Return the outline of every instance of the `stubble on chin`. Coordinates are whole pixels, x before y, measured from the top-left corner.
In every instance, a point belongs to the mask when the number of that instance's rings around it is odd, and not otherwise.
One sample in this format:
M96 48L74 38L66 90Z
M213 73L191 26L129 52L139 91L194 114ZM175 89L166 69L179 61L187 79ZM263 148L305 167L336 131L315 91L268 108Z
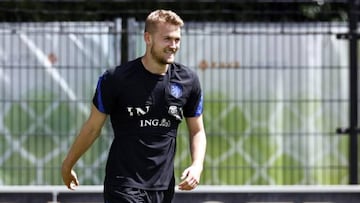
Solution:
M151 54L154 60L158 63L162 65L164 65L171 64L175 62L175 53L176 52L172 53L171 57L163 56L162 57L159 53L158 55L154 50L151 50ZM166 55L169 53L165 52L164 51L164 55Z

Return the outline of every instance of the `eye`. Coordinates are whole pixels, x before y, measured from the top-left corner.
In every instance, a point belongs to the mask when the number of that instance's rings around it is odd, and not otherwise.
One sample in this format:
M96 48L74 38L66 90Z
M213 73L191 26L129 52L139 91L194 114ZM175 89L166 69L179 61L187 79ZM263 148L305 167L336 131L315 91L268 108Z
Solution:
M164 40L167 42L172 42L179 43L180 42L180 38L176 38L168 36L163 38L165 39Z

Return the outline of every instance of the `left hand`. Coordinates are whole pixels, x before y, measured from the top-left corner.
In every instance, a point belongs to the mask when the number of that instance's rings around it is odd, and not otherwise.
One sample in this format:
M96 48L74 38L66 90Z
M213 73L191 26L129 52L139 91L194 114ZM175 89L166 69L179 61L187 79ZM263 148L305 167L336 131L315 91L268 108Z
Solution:
M180 184L179 182L178 188L181 190L191 190L195 188L199 184L201 172L202 172L202 167L196 166L197 165L193 165L187 168L186 168L182 174L181 179L182 180Z

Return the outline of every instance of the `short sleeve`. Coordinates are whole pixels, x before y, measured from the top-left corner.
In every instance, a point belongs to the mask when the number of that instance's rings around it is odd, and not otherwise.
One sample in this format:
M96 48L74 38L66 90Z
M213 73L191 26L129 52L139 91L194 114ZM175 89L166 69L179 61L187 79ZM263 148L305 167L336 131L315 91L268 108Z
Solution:
M114 87L113 82L113 72L109 70L99 77L95 93L93 99L93 103L99 111L106 114L110 114L113 108L114 102L114 92L111 87Z
M203 112L203 95L200 83L198 78L195 74L193 82L192 87L189 98L187 101L187 102L184 107L183 112L185 117L195 117L200 116Z

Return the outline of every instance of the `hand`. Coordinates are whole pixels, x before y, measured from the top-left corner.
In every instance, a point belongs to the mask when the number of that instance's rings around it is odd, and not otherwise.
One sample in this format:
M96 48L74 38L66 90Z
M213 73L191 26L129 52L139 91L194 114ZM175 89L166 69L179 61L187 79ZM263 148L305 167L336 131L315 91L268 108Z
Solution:
M75 187L79 185L79 182L76 174L74 170L67 170L63 168L62 171L62 176L64 184L66 185L68 189L73 190L75 190Z
M181 190L191 190L195 188L199 184L202 167L192 165L183 171L181 178L181 183L179 183L178 188Z

